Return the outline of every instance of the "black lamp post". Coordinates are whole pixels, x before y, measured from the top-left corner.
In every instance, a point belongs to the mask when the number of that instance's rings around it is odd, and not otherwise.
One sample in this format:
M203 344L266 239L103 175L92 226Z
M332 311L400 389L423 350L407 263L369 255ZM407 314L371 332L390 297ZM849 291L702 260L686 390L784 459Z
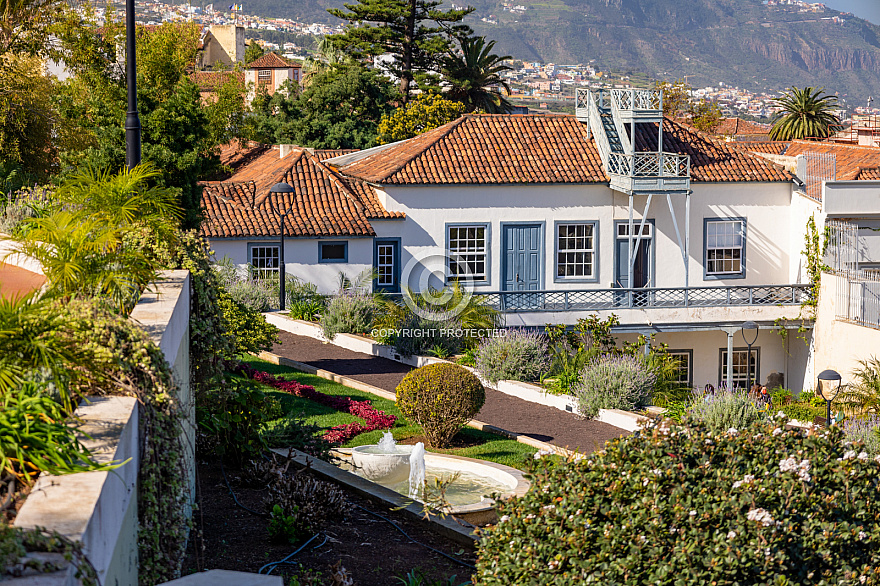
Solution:
M748 350L747 353L747 372L748 386L747 391L750 391L752 387L755 383L752 379L752 367L751 369L752 362L751 347L757 341L759 326L753 321L745 321L741 327L743 340L747 345ZM746 331L754 331L754 337L749 341L746 337Z
M280 285L279 290L279 300L280 310L284 311L286 298L285 291L285 283L286 279L284 249L284 236L286 216L292 212L295 206L295 190L292 186L285 182L281 182L274 185L270 188L268 199L272 210L280 219L280 242L279 259L280 263L279 268ZM284 194L294 194L290 199L289 206L284 206L282 200Z
M134 0L126 0L126 70L128 105L125 124L126 138L126 165L130 170L141 162L141 125L137 105L136 68L135 12Z
M842 383L842 378L839 373L830 369L828 369L821 372L818 376L818 380L817 389L820 395L826 402L826 425L831 425L831 414L830 410L832 400L839 390ZM823 381L832 382L837 381L837 387L832 395L830 391L823 388Z

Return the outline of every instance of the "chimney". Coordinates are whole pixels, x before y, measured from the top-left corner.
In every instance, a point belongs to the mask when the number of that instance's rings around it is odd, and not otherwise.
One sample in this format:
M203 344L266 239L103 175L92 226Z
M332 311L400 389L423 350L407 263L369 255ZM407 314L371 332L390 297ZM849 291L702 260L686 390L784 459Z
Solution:
M280 155L280 159L285 157L294 150L298 148L297 145L289 144L280 144L279 147Z

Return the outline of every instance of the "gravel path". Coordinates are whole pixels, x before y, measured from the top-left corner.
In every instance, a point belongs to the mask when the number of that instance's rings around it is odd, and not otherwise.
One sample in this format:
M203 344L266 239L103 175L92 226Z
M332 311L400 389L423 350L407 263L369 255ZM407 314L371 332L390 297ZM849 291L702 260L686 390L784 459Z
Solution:
M604 423L582 419L554 408L536 404L487 388L485 405L475 419L506 430L530 436L535 439L582 452L590 452L602 446L606 441L630 433L626 431ZM410 367L391 360L351 351L307 337L281 331L279 335L280 343L272 348L275 354L366 383L393 392Z

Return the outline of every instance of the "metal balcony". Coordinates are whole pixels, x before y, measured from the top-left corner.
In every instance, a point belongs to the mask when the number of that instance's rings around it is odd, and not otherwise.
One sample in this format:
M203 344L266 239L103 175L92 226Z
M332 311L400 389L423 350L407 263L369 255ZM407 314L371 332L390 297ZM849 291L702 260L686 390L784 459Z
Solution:
M675 153L659 152L640 152L632 154L611 153L609 157L608 168L612 189L630 193L687 193L690 185L690 156Z
M800 305L812 298L812 287L807 284L787 285L737 286L664 288L564 290L474 292L474 296L485 300L492 307L505 313L534 312L590 311L633 309L717 307L755 307Z

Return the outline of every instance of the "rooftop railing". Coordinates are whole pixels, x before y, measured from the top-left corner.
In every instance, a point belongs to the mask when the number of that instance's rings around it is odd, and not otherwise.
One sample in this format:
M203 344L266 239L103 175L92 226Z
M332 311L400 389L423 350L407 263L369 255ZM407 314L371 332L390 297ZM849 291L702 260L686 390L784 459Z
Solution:
M662 110L662 92L658 90L620 89L611 89L612 107L618 110L634 110L657 111Z

